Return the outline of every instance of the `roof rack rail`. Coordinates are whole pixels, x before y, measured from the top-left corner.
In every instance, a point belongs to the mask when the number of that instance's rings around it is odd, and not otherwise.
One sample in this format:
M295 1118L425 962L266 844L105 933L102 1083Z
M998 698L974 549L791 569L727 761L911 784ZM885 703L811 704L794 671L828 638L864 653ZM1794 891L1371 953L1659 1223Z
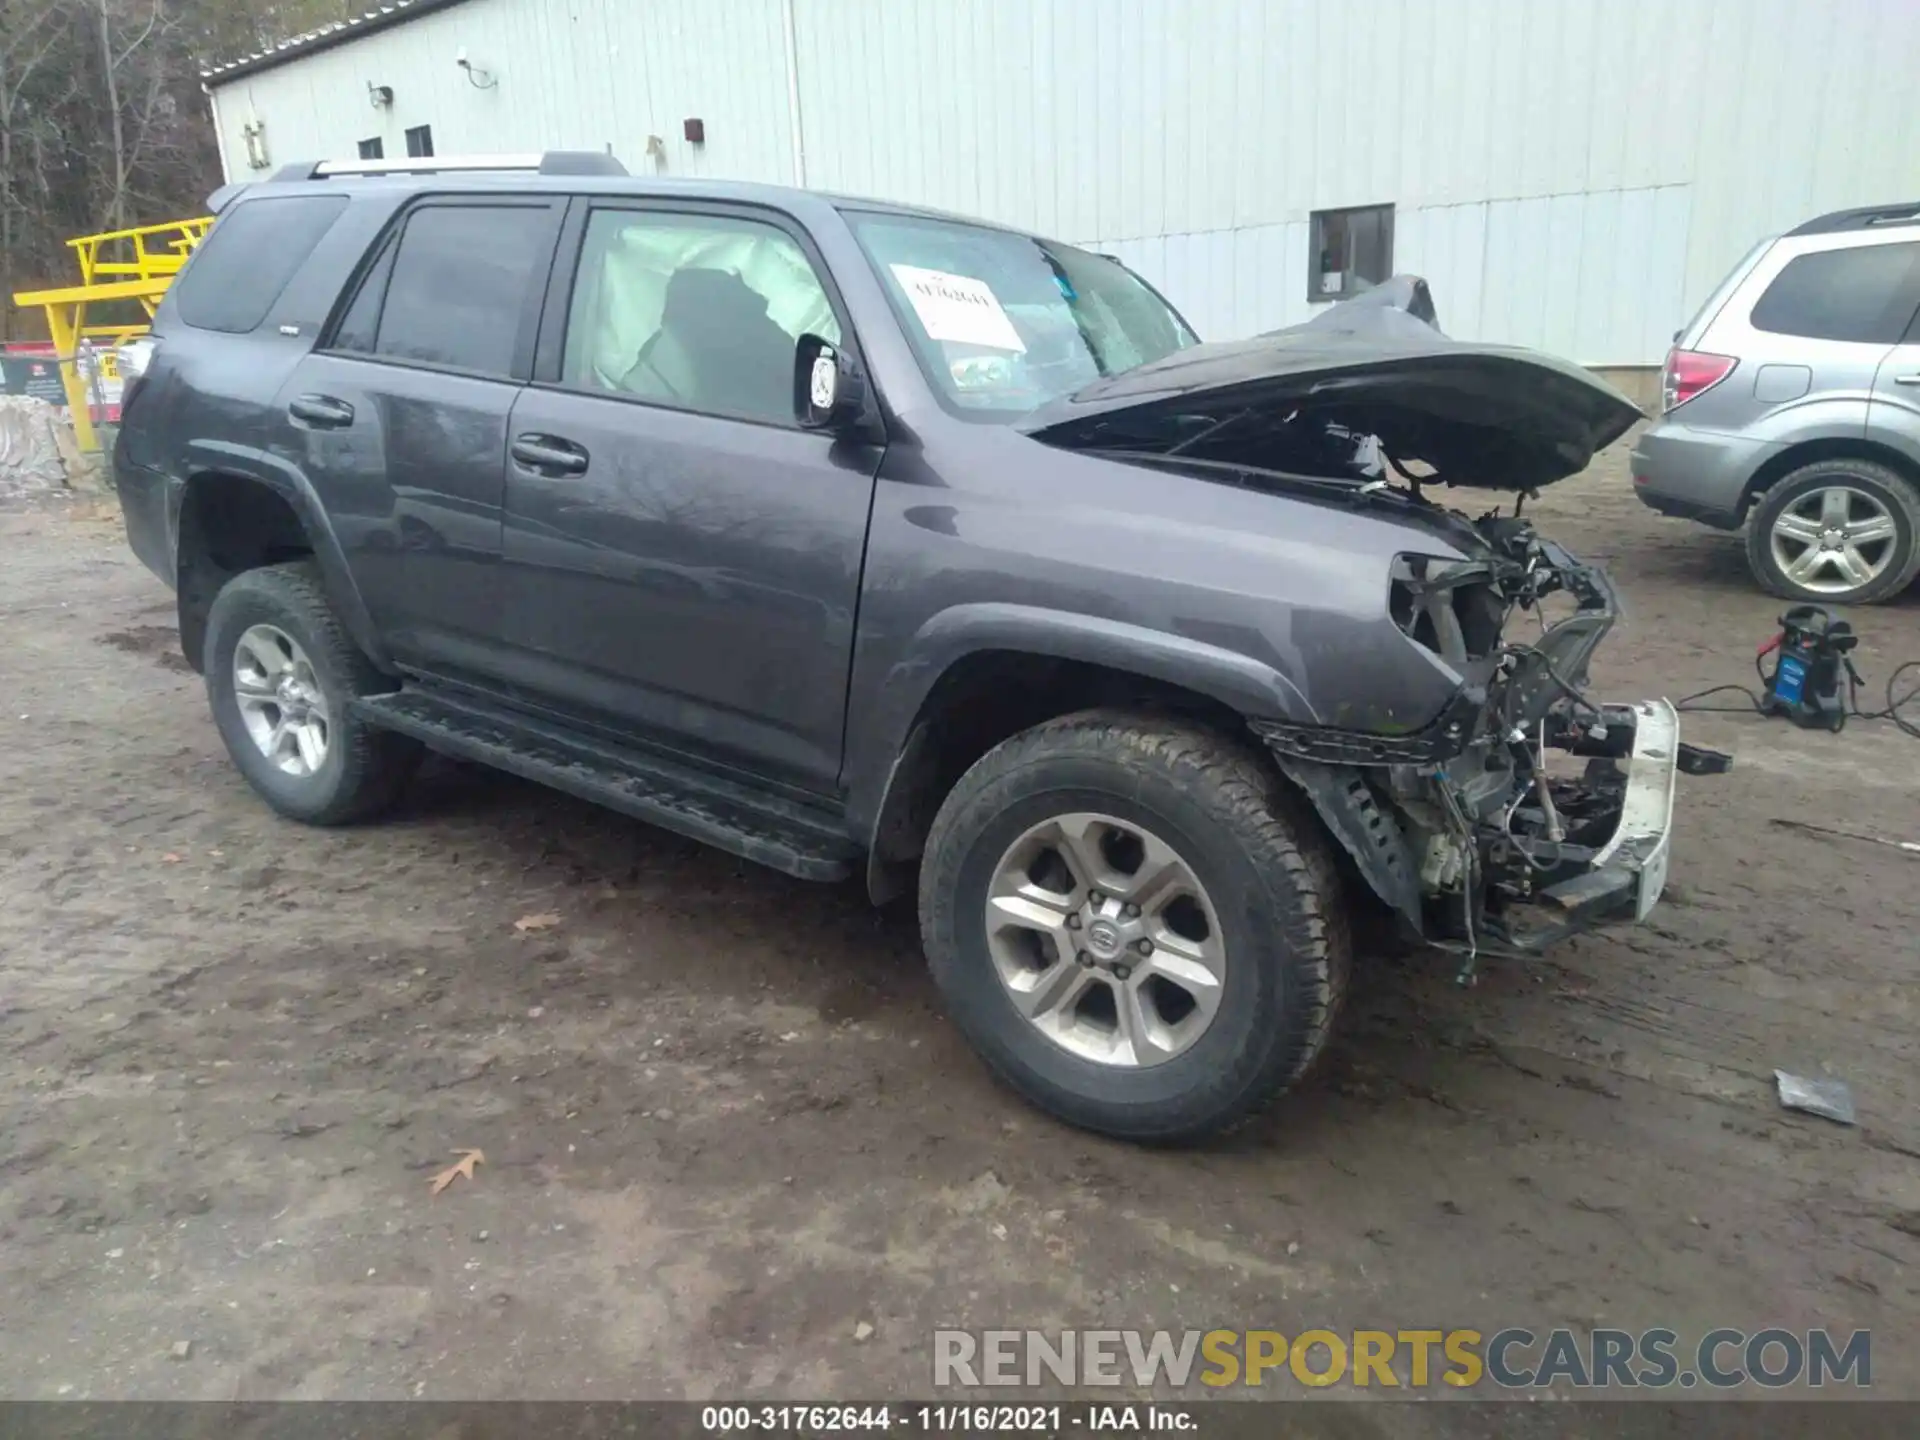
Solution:
M276 181L296 181L339 176L484 171L527 171L545 175L626 177L629 172L614 155L597 151L555 151L535 153L344 160L294 163L281 168L272 178Z
M1883 226L1920 224L1920 201L1842 210L1814 218L1787 232L1788 236L1799 236L1862 230Z

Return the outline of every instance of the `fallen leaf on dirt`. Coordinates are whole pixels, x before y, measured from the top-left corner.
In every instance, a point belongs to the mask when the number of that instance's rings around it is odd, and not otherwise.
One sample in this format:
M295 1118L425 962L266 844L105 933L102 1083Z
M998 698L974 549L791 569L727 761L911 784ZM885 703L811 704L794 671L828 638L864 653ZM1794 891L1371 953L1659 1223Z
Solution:
M475 1167L484 1162L484 1153L475 1147L451 1151L462 1158L430 1179L430 1193L436 1196L446 1189L459 1176L471 1181L475 1179Z
M561 916L554 912L539 912L523 916L514 922L514 928L521 933L544 931L561 923Z
M175 864L180 863L181 857L176 853L168 852L162 855L161 859L163 864Z

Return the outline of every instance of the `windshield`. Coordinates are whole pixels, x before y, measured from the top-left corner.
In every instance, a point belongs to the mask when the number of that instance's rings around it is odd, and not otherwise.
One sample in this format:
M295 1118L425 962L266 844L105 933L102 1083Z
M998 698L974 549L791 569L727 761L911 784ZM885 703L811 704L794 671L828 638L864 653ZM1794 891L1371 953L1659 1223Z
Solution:
M926 373L947 407L970 418L1008 421L1084 386L1197 343L1197 337L1162 298L1124 266L1090 252L1001 230L959 222L870 212L851 212L848 217L890 297Z

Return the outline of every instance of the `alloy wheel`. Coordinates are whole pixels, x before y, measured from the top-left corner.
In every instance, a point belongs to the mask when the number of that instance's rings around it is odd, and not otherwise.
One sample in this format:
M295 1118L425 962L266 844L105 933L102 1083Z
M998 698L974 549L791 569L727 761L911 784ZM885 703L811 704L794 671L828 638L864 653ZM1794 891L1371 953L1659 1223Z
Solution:
M259 623L244 631L236 644L233 659L233 690L247 732L262 754L281 771L295 777L311 777L326 761L332 723L326 700L310 660L299 644L278 627Z
M1206 1031L1217 1014L1228 961L1216 909L1191 865L1160 837L1136 823L1090 812L1053 817L1028 829L1005 851L994 872L985 911L988 948L1000 980L1021 1016L1060 1047L1089 1061L1139 1069L1164 1063L1187 1051Z
M1805 590L1825 594L1846 594L1864 587L1881 576L1895 560L1899 535L1894 517L1880 500L1863 489L1838 484L1811 490L1789 502L1773 520L1769 537L1773 562L1785 578Z

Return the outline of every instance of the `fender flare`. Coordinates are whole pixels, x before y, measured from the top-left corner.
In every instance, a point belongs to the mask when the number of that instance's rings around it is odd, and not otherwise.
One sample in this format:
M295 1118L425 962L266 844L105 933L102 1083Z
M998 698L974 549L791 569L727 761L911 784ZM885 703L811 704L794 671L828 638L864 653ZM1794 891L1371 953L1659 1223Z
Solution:
M1221 646L1126 622L1078 613L1003 602L961 603L937 613L919 628L883 679L869 712L874 717L853 738L848 754L874 757L849 778L848 813L852 829L877 857L903 773L910 773L917 740L924 742L926 705L942 678L967 657L985 652L1004 652L1097 665L1188 690L1224 704L1247 718L1289 719L1306 725L1320 722L1295 680L1267 662Z
M214 473L255 481L289 503L310 543L329 598L352 639L379 669L391 670L391 663L323 504L303 470L287 459L256 447L204 440L191 443L182 458L187 481L180 487L173 520L175 577L180 575L179 535L187 494L196 478ZM187 600L184 587L178 587L183 635Z

